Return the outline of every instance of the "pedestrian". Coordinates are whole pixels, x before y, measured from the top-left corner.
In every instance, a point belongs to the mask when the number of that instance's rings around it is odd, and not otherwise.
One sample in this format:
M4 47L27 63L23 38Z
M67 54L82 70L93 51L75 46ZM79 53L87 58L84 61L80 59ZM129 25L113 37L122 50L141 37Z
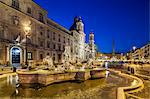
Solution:
M13 67L13 72L16 72L16 67Z

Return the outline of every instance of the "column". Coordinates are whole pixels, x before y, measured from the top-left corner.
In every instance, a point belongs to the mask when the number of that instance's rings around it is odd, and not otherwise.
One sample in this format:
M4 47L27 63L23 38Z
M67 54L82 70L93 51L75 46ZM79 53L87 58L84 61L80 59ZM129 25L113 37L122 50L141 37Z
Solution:
M24 62L26 62L26 49L24 47L23 51L24 53Z
M10 49L8 45L6 49L7 50L6 54L7 53L6 61L10 61L10 56L11 58L10 54L10 50L8 49Z

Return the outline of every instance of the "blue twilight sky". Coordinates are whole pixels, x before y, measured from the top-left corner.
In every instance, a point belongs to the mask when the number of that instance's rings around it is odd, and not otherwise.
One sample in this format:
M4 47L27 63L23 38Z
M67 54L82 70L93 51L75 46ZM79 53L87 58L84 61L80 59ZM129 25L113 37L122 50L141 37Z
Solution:
M86 40L87 39L88 41L89 32L92 30L95 34L95 40L97 45L99 49L99 51L108 53L113 51L112 50L112 42L114 37L115 43L115 48L116 52L124 52L128 51L134 46L140 47L144 45L150 41L149 22L149 0L33 0L41 6L48 11L48 17L60 24L68 29L69 29L73 22L74 17L77 16L81 16L85 25Z

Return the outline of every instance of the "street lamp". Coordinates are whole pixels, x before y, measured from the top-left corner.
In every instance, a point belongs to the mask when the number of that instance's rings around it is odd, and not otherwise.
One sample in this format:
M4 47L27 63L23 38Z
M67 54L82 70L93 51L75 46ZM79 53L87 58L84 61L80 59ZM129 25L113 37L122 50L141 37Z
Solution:
M28 59L27 55L28 51L27 53L27 39L31 30L31 27L27 26L25 26L24 29L26 42L25 44L25 48L26 52L25 51L26 56L25 65L28 66L28 63L27 60L28 62L27 57Z

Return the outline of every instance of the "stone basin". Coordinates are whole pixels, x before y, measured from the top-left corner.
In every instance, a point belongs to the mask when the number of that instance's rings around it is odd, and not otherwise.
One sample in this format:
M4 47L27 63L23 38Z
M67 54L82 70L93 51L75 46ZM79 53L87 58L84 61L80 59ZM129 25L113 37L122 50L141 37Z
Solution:
M33 85L39 84L43 86L47 86L47 85L59 82L70 81L84 81L89 79L105 77L105 72L103 71L107 71L103 69L101 70L94 70L82 71L66 72L62 72L52 73L45 71L37 71L29 72L31 71L25 72L18 72L19 82L22 85L28 85L28 84L32 86Z
M90 70L91 79L94 79L101 78L105 77L106 73L106 70L92 70L91 72Z

